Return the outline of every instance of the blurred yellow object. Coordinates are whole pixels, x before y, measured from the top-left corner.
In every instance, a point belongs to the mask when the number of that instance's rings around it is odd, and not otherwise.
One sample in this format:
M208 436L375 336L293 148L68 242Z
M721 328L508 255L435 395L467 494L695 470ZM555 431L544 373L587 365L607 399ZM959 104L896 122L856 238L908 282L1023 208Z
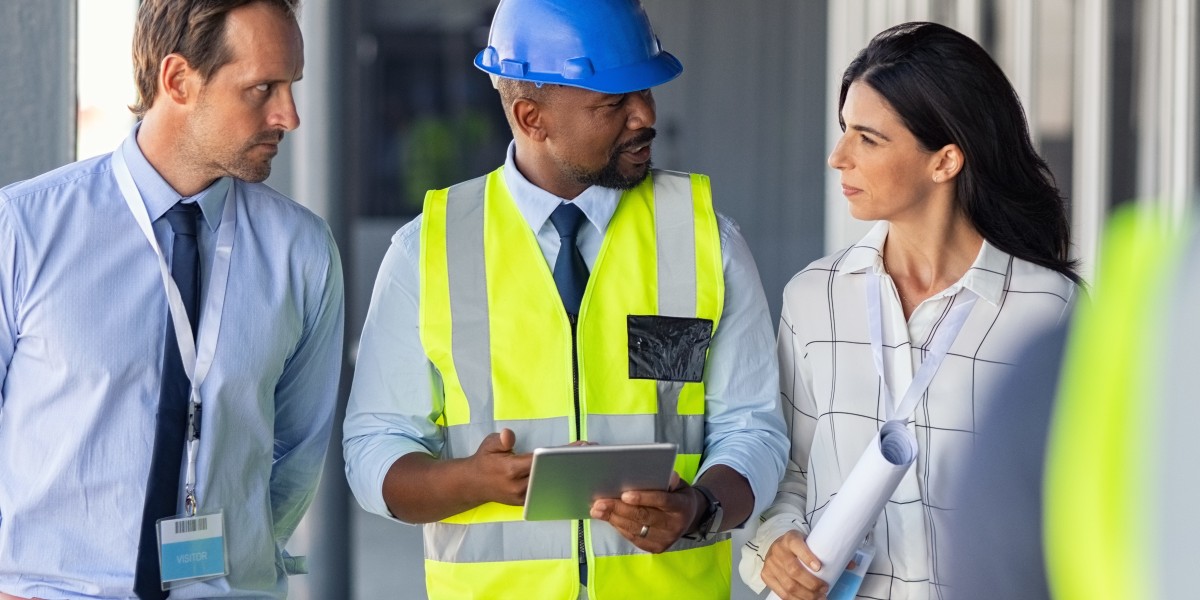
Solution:
M1045 537L1048 578L1053 597L1060 600L1095 600L1161 597L1151 561L1156 557L1152 514L1159 462L1153 444L1160 414L1157 371L1164 351L1167 305L1186 236L1170 229L1160 217L1132 208L1116 213L1110 221L1093 303L1082 303L1071 331L1060 389L1049 438L1045 485Z

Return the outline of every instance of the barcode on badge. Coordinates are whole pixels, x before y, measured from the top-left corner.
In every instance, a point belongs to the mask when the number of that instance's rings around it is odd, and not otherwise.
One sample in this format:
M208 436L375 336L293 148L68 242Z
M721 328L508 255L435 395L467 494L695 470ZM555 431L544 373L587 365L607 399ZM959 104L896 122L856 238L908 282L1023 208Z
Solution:
M175 534L193 533L200 531L206 531L208 528L207 517L203 517L196 519L183 521L179 521L174 524Z

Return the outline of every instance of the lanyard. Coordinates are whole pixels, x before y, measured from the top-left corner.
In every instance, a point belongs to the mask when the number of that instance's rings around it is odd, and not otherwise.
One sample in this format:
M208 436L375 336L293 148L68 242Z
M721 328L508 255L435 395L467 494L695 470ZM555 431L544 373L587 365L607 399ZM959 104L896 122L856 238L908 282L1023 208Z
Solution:
M880 275L871 272L868 276L867 299L871 347L875 366L884 388L887 420L908 419L915 410L917 404L926 391L955 339L963 326L978 296L969 290L963 289L962 300L953 306L944 322L937 329L927 355L904 394L900 405L896 406L894 398L888 385L883 362L882 339L883 326L882 319Z
M198 506L195 490L197 454L200 434L199 423L202 402L199 390L213 362L223 309L223 303L227 286L236 221L234 182L230 181L225 201L210 279L209 289L205 291L199 337L194 337L179 290L170 272L154 233L146 206L134 182L123 154L123 147L112 153L114 173L126 203L158 259L160 273L168 301L169 313L175 332L184 370L191 382L187 435L185 439L187 458L185 489L185 505L188 516L193 516Z

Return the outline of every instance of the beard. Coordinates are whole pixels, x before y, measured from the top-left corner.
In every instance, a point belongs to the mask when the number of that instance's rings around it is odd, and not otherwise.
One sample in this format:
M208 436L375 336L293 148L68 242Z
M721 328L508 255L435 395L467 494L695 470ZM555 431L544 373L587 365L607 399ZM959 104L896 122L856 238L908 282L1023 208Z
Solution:
M648 175L652 165L651 160L636 167L632 173L625 173L621 172L620 159L622 152L649 144L656 136L656 131L652 128L647 128L643 133L632 139L615 147L611 153L608 162L598 170L588 171L576 165L566 165L567 172L577 183L587 186L597 186L622 190L629 190L640 184Z
M276 154L269 154L264 158L254 154L262 150L256 149L256 145L266 143L279 145L284 136L283 131L271 131L257 135L239 149L223 166L227 174L241 180L251 183L260 183L268 178L272 169L272 160Z
M182 154L191 164L193 169L212 179L229 176L251 183L258 183L267 179L271 172L271 163L276 153L257 145L262 144L279 144L284 136L284 131L278 129L263 131L239 144L222 129L221 115L203 96L195 114L183 124L179 139Z

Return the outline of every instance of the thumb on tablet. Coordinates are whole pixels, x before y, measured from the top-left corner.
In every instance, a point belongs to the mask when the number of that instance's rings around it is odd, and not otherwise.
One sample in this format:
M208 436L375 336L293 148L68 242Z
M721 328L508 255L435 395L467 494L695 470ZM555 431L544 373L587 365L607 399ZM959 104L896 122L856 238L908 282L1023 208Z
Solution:
M512 430L505 428L498 432L488 434L481 442L478 449L478 454L499 453L511 453L515 445L515 434Z
M515 434L511 429L505 428L499 432L500 447L498 450L502 452L511 452L515 446Z

